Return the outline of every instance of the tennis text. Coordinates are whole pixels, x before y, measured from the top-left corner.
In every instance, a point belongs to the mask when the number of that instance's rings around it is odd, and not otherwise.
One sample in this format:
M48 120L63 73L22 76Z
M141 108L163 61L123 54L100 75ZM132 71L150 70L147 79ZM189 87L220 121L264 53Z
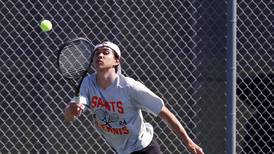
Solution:
M129 134L129 131L127 127L125 126L121 128L112 128L104 124L99 124L98 122L95 124L103 130L109 133L116 135L122 135Z

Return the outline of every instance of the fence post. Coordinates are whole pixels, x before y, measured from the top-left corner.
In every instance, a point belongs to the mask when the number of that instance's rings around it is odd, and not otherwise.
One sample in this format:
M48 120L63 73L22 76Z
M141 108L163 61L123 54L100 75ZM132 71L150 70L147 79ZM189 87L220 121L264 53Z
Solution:
M227 22L227 141L226 145L227 149L227 154L236 154L236 19L237 21L236 16L237 12L236 11L236 7L237 1L235 0L229 0L227 9L228 13Z

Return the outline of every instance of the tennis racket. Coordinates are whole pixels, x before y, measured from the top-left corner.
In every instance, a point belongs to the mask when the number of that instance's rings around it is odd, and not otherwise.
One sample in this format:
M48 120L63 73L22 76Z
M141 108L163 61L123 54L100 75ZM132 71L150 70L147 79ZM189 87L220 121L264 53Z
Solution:
M69 82L73 87L75 92L75 96L78 97L80 94L80 90L81 84L84 78L87 74L92 72L91 66L93 53L93 47L89 40L84 38L76 38L72 40L70 40L61 45L58 52L57 61L58 69L65 79L69 81Z

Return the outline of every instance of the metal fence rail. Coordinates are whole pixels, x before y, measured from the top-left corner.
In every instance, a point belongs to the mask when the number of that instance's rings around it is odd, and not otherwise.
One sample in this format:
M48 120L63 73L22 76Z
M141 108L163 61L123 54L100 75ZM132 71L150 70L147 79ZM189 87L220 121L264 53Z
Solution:
M95 45L103 40L109 40L118 44L121 48L124 61L122 65L122 73L141 81L153 91L164 98L166 104L171 110L182 122L193 139L204 148L205 153L226 153L225 145L226 111L226 1L212 0L199 1L163 0L155 0L151 1L141 0L72 1L34 0L2 0L0 4L0 68L0 90L1 94L0 119L0 153L110 153L114 152L95 130L90 121L92 116L87 112L72 124L64 123L63 110L66 104L73 95L73 90L56 69L56 51L61 43L75 37L88 37ZM273 121L273 116L270 111L274 106L269 100L273 100L273 78L271 74L273 70L273 50L271 44L273 40L272 30L273 2L265 2L256 0L249 3L244 1L238 1L238 17L237 48L238 52L237 121L237 153L246 153L246 149L251 153L262 153L270 150L273 142L272 129L266 129L264 125L272 127ZM161 146L161 150L165 153L187 153L187 151L175 134L157 117L145 113L145 119L153 124L155 128L155 137ZM53 24L53 30L47 33L41 32L37 24L43 19L51 20ZM253 118L261 118L265 123L252 123ZM258 102L254 104L250 103L253 99ZM255 131L255 136L248 133ZM257 133L257 130L263 132L264 134ZM264 76L258 75L260 71ZM253 143L258 146L251 146Z

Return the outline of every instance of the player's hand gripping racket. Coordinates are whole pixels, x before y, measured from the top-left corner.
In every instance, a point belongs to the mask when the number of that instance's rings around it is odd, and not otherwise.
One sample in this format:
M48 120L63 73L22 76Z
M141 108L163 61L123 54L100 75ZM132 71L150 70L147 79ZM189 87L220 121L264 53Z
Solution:
M76 38L74 39L69 41L60 46L57 58L58 68L63 77L68 80L70 84L74 87L75 92L75 96L78 97L80 93L80 87L84 77L88 74L87 73L91 71L91 67L93 51L93 47L89 40L88 40L84 38Z

